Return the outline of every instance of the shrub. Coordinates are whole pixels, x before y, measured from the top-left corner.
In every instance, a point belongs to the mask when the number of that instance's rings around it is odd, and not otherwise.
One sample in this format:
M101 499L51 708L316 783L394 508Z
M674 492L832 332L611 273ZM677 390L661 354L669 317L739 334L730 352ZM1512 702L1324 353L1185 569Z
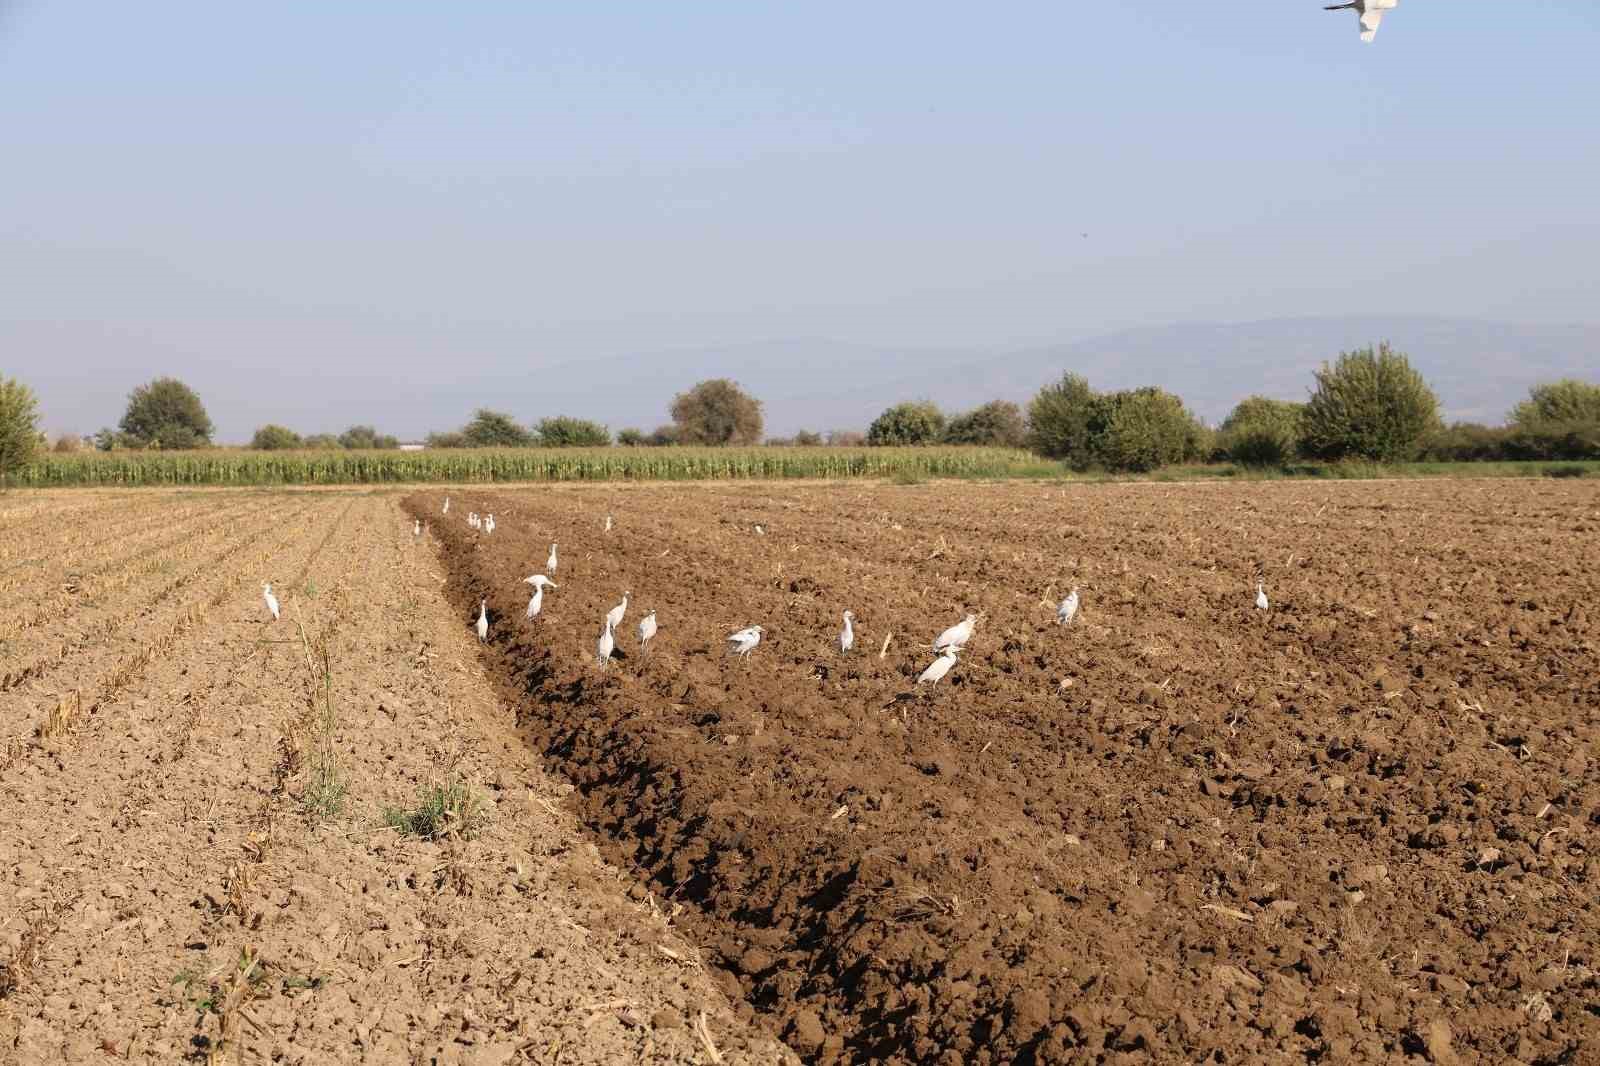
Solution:
M32 390L18 380L0 378L0 484L5 484L16 470L32 459L38 447L37 400Z
M639 447L648 443L648 439L642 431L636 428L625 428L617 433L617 445L628 447Z
M1086 467L1093 462L1089 439L1089 421L1095 395L1084 377L1070 372L1064 374L1059 383L1043 387L1030 403L1028 414L1028 446L1037 453L1052 458L1064 460L1076 467Z
M1301 438L1305 404L1252 396L1240 402L1224 421L1219 430L1219 446L1229 460L1252 466L1279 466L1288 464L1298 453Z
M658 426L647 438L647 443L653 446L668 446L680 444L677 426L670 424Z
M1413 458L1425 437L1440 427L1437 396L1405 356L1383 343L1376 350L1369 348L1343 353L1333 365L1324 364L1316 374L1316 386L1305 409L1303 446L1309 454L1323 459L1363 459L1378 462L1395 462Z
M1458 422L1429 434L1419 445L1418 459L1441 462L1496 461L1507 458L1506 443L1511 431L1506 429L1479 424Z
M542 419L535 428L535 437L540 447L602 447L611 445L611 436L608 428L596 422L564 416Z
M174 378L159 378L133 390L120 426L123 435L136 446L169 449L186 449L209 445L213 431L213 425L199 397L190 387Z
M1529 398L1513 407L1509 419L1512 425L1520 429L1549 424L1571 425L1600 424L1600 384L1592 384L1574 379L1564 379L1553 383L1536 385L1530 391Z
M826 444L831 447L861 447L866 445L866 435L860 431L850 430L833 430L826 435Z
M945 421L944 416L934 404L928 401L900 403L885 410L868 428L866 443L871 446L889 446L922 445L936 443L942 434Z
M83 439L76 434L64 433L57 437L53 445L53 451L59 454L72 454L83 450L85 446Z
M1548 422L1513 428L1507 432L1503 445L1505 458L1515 460L1580 460L1600 458L1600 422L1568 423Z
M305 437L302 441L302 448L316 450L335 450L343 447L338 437L330 433L320 433Z
M944 429L945 443L956 444L980 445L1022 448L1027 442L1027 428L1021 408L1015 403L999 400L994 400L971 411L953 418Z
M795 435L793 442L795 446L804 447L816 447L823 445L823 438L821 434L801 428Z
M533 443L533 434L514 420L511 415L486 409L479 409L470 423L460 432L468 447L515 447L528 446Z
M1193 458L1200 441L1199 425L1179 398L1156 387L1144 387L1096 396L1091 406L1089 421L1090 452L1095 462L1111 470L1145 472Z
M371 425L357 425L349 428L336 439L340 447L352 450L384 450L397 448L399 443L397 437L380 434Z
M688 391L677 395L669 409L676 429L675 439L678 443L709 445L749 445L761 441L763 426L762 403L746 393L733 381L726 379L714 379L700 382Z
M299 435L283 426L269 423L257 429L254 433L250 447L256 450L288 450L302 448L305 444Z
M471 443L463 432L459 431L429 433L425 439L425 447L437 449L451 449L472 447Z

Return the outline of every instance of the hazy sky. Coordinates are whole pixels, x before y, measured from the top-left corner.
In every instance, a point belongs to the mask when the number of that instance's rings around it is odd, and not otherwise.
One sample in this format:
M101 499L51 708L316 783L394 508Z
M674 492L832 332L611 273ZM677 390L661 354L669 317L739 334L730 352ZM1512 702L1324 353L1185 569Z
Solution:
M307 430L375 420L405 434L460 424L465 406L392 408L396 394L526 367L533 396L540 367L586 357L812 336L866 343L1002 349L1175 320L1406 311L1550 322L1599 318L1600 6L1593 0L1404 0L1370 46L1358 42L1354 13L1321 11L1321 0L1108 3L605 3L87 4L0 1L0 370L36 385L54 428L92 429L116 420L129 387L162 371L199 383L228 438L274 416Z

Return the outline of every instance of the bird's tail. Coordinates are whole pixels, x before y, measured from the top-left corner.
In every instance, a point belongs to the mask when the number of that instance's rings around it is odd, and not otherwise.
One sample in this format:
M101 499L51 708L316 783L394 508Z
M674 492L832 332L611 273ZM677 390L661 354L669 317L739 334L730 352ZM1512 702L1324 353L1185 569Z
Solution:
M1330 10L1352 9L1359 6L1357 0L1351 0L1351 2L1329 5L1325 5L1324 10Z

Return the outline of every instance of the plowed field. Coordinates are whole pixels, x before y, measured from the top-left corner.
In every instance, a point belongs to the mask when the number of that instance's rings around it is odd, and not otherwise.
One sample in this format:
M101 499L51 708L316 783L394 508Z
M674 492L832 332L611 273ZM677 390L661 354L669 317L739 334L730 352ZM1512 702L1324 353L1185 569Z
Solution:
M701 943L725 990L807 1059L902 1062L1296 1062L1579 1063L1600 1060L1600 486L1578 482L1416 482L1355 484L700 487L482 492L419 492L406 500L439 537L458 625L465 630L486 598L491 632L482 657L533 748L576 786L573 803L605 854ZM916 689L933 637L969 610L983 612L973 640L943 683ZM530 576L557 541L562 563L538 619L523 618ZM594 658L603 614L633 592L609 669ZM746 662L725 655L725 634L758 623L767 635ZM655 608L661 629L649 658L639 654L633 624ZM1076 584L1084 604L1076 625L1055 626L1055 603ZM859 618L853 654L830 646L846 608ZM465 527L468 508L496 515L492 537ZM1253 608L1258 579L1273 603Z

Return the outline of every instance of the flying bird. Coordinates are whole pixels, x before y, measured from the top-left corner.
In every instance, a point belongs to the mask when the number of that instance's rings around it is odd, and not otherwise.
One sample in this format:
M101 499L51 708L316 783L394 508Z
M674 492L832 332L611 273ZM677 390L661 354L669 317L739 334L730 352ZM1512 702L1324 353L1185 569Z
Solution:
M641 619L638 626L638 635L642 651L648 653L648 645L657 632L657 622L654 610L652 610Z
M1385 11L1396 9L1400 0L1351 0L1346 3L1327 5L1323 9L1331 11L1336 10L1353 9L1358 13L1360 28L1360 40L1370 43L1374 38Z
M727 639L730 645L730 652L746 658L761 641L764 630L761 626L755 625L733 633Z
M932 647L936 651L942 651L949 647L962 648L971 640L978 617L975 613L968 613L962 621L944 631L935 641Z
M546 572L553 575L557 570L558 566L557 551L557 545L552 543L546 566Z
M270 582L263 584L263 599L266 607L273 617L274 622L278 621L280 617L280 610L278 601L272 592Z
M1057 608L1057 625L1070 625L1074 620L1079 608L1080 602L1078 587L1074 586L1070 593Z
M532 584L540 588L547 586L553 588L559 588L550 578L542 574L537 574L524 579L524 583Z
M1255 600L1255 605L1256 609L1264 611L1268 610L1270 605L1262 583L1258 581L1258 588Z
M602 670L608 665L615 646L613 630L608 618L607 619L597 645L597 657Z
M488 622L486 614L486 600L480 600L480 613L476 622L476 629L478 638L481 643L487 640L488 628Z
M621 625L622 620L625 616L631 591L625 591L621 602L610 610L606 616L608 626L614 629Z
M841 653L847 653L852 649L854 642L853 622L855 617L852 611L847 610L843 614L843 627L837 638Z
M935 684L946 675L955 664L961 648L956 645L950 645L945 647L941 655L920 674L917 680L917 684Z

